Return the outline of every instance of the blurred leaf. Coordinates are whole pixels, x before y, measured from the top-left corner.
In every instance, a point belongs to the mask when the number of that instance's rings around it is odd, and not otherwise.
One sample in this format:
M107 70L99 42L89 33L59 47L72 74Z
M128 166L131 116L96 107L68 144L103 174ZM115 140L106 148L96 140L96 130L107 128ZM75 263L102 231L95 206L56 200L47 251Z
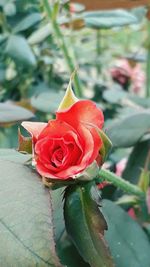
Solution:
M20 64L21 65L25 67L35 67L36 65L36 59L32 51L25 38L21 36L17 35L11 35L8 40L6 47L5 53L11 57L15 62Z
M84 20L87 27L98 29L108 29L114 27L119 27L135 23L139 22L138 21L136 17L127 11L117 9L119 10L107 11L99 11L87 12L83 13Z
M104 100L112 104L120 104L120 101L125 98L126 98L127 94L125 91L121 90L119 86L117 87L116 85L116 88L109 89L104 91L103 96Z
M124 118L116 122L108 128L107 134L115 147L129 147L134 145L143 135L149 131L150 127L150 111L145 111L141 112L138 112L138 113Z
M20 107L10 103L0 103L0 125L2 125L14 123L25 120L29 119L35 116L34 115L31 111L30 111L22 107Z
M127 213L122 209L118 206L112 202L104 199L103 204L103 212L106 218L108 225L108 230L105 234L105 238L106 238L108 243L117 267L150 267L150 257L149 253L150 249L150 244L146 235L138 223L131 219Z
M150 98L144 98L133 95L131 95L127 97L136 104L141 106L145 108L149 108L150 106Z
M87 183L84 187L78 185L71 187L66 191L65 196L64 215L65 219L66 229L74 244L85 261L89 263L93 267L103 267L101 266L109 267L114 266L106 244L103 238L104 231L108 228L105 220L101 212L98 208L98 204L92 198L92 192L91 183ZM94 193L94 197L96 197L95 192Z
M18 267L22 266L26 267L33 266L43 266L61 267L61 265L55 251L54 235L52 225L52 211L49 191L45 188L44 188L40 178L28 168L20 164L5 160L0 160L0 169L3 174L0 178L1 190L0 194L1 226L0 224L1 239L0 252L1 266L13 266Z
M28 37L28 43L31 45L37 44L42 42L49 36L50 36L51 33L52 35L52 31L51 24L49 23L45 25L38 29L34 32Z
M123 173L123 177L127 180L129 180L133 183L137 184L141 173L142 168L144 168L144 167L148 153L149 149L150 149L149 140L147 141L143 141L136 144L136 145L133 149L128 160L127 165ZM150 163L149 165L149 171L150 169Z
M31 27L35 25L36 24L41 21L41 17L39 13L32 13L28 15L23 19L21 20L13 30L14 33L16 33L26 30Z
M48 92L46 92L40 93L40 94L31 98L31 105L38 110L43 112L50 113L55 113L57 110L62 99L64 95L64 94L61 90L61 92L52 91L52 90Z

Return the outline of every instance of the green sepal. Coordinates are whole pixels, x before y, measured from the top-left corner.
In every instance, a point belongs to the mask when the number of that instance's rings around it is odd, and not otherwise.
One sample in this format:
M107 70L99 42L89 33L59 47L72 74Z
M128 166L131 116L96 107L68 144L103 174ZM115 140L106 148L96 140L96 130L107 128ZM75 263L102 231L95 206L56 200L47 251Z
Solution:
M110 152L112 147L112 143L110 139L108 137L102 130L98 130L98 132L103 142L102 146L99 153L100 153L101 159L102 157L102 163L104 163L106 161L107 157Z
M18 128L18 146L17 151L25 154L32 154L32 138L30 137L24 137L21 133L20 128Z
M140 176L138 185L142 190L143 191L146 193L150 185L150 171L143 169L142 168L141 175Z

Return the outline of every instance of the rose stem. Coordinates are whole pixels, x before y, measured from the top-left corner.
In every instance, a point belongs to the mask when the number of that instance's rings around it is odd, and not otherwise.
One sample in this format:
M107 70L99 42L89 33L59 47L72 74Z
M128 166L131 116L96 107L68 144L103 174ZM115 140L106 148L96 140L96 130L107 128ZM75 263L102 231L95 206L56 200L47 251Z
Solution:
M58 40L60 47L62 51L67 64L69 69L71 73L76 69L73 58L75 58L74 52L72 49L71 53L72 52L70 56L69 51L69 50L66 43L63 35L59 25L55 17L54 19L52 13L53 15L52 9L48 0L43 0L44 7L50 20L52 24L54 33L56 37ZM77 75L77 73L74 78L74 87L75 93L77 97L82 97L82 94L81 83Z
M145 196L145 194L138 186L134 185L120 177L111 172L107 170L101 169L99 173L99 176L97 177L100 183L100 181L106 181L110 182L117 187L118 187L123 190L130 194L133 194L142 198L146 197Z

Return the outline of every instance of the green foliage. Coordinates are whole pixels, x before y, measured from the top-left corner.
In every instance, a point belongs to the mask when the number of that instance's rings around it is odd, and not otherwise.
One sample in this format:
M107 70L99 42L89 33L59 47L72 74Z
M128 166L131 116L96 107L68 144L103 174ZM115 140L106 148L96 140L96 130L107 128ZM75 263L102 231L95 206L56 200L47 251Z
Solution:
M55 251L55 246L53 229L52 224L52 210L49 191L43 187L41 180L35 173L21 163L13 161L13 159L9 160L0 159L0 169L3 174L0 178L1 190L0 199L1 197L1 215L0 224L1 239L0 260L1 266L40 266L54 266L61 267L61 265Z
M114 266L106 244L103 237L104 232L107 228L106 222L102 214L98 209L98 205L92 194L96 197L96 192L92 186L91 182L86 185L82 186L74 186L66 191L65 196L65 201L64 212L66 228L68 233L79 252L82 256L85 261L89 263L93 267L102 267L100 266L109 267Z
M108 29L114 27L119 27L131 24L136 24L138 21L136 17L130 13L126 11L122 10L116 10L112 11L104 11L106 12L101 11L89 12L85 12L83 18L84 16L85 23L87 27L90 27L96 29Z
M18 105L14 105L7 103L0 103L0 125L8 124L18 122L23 120L27 120L35 116L34 115L31 111L22 107L16 106Z
M112 142L114 146L119 147L129 147L134 145L139 139L143 137L143 135L147 133L150 127L150 112L148 111L140 111L136 113L138 114L134 114L130 116L126 117L115 123L108 129L107 133Z
M108 230L105 235L117 267L127 267L125 266L134 267L150 267L150 257L149 253L150 249L150 244L146 235L137 222L130 218L128 214L119 207L112 202L104 199L103 204L103 212L107 221L108 225Z
M149 146L149 140L148 140L137 143L136 145L133 149L128 160L127 165L123 173L123 177L128 180L132 182L137 184L138 183L141 172L144 167L146 163L146 161L150 147ZM148 169L150 170L150 162L148 165Z

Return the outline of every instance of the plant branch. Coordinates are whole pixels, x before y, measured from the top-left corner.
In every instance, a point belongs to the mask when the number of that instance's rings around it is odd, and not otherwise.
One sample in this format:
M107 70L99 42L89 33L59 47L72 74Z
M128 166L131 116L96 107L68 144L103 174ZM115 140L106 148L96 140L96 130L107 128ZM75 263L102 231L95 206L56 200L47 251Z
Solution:
M99 180L100 181L106 181L110 182L117 187L127 192L127 193L135 195L141 197L139 198L144 198L145 196L145 194L138 186L134 185L120 177L111 172L107 170L101 169L99 173L99 176L97 177Z
M63 35L60 28L59 24L58 24L56 19L53 15L52 9L48 1L49 0L43 0L44 7L47 14L52 24L54 33L56 37L59 42L60 47L62 51L67 64L69 69L71 73L76 69L73 58L75 58L75 56L72 50L72 55L70 55L69 50L66 43ZM75 92L77 97L82 97L82 94L81 83L77 75L75 75L74 82Z

